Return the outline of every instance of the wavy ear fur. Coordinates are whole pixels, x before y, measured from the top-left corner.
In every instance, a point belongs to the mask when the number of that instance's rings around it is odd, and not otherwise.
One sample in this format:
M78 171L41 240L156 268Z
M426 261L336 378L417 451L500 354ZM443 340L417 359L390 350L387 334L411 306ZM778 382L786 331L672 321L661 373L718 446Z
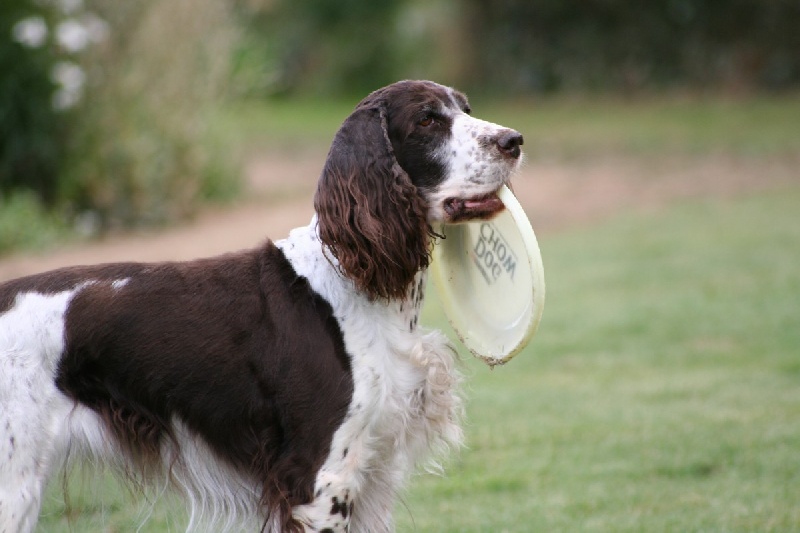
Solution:
M334 139L320 179L314 201L321 239L339 263L341 271L372 299L388 299L404 297L417 272L428 266L430 258L430 228L426 218L427 207L407 174L397 163L388 135L385 105L379 101L360 106L346 119Z

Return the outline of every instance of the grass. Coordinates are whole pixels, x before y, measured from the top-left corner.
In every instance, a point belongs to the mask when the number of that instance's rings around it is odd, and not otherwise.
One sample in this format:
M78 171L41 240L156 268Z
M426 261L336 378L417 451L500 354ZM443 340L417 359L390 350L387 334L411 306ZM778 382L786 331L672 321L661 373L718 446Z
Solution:
M702 155L712 152L727 152L754 157L800 152L800 137L794 133L800 117L800 94L789 94L778 97L757 97L738 99L662 97L628 101L616 99L601 100L561 99L505 103L475 102L473 106L479 116L513 127L524 133L529 157L593 157L610 153L646 156L673 153L691 155Z
M584 531L779 532L800 531L800 386L800 270L800 225L795 223L800 190L783 194L762 196L725 203L706 201L683 205L657 215L623 216L601 226L542 241L548 284L548 302L540 330L530 346L507 365L492 372L470 360L469 448L443 478L418 478L403 508L398 509L399 531L477 532L482 531Z
M467 448L450 463L445 477L419 475L396 512L399 532L800 532L800 300L800 226L797 222L800 189L796 189L727 201L697 200L654 213L623 214L603 224L541 239L548 284L548 301L540 330L528 348L505 366L491 371L476 359L466 359L468 408ZM111 483L73 494L71 531L130 531L146 513ZM69 532L59 486L51 489L38 532ZM141 529L148 532L179 531L173 507L158 505L154 519ZM434 300L426 308L426 323L443 327L444 319Z
M343 120L351 113L358 101L328 100L312 100L281 99L258 101L239 101L219 110L215 117L215 130L221 138L237 149L247 151L267 151L284 155L302 154L308 151L318 152L328 147Z
M694 155L716 152L727 152L756 157L797 153L800 149L800 136L796 134L800 116L800 93L779 96L732 99L651 97L640 100L551 98L540 100L499 101L480 97L473 98L472 106L477 117L513 127L524 133L526 151L531 158L552 157L578 158L612 154L649 156L670 153ZM232 145L247 145L254 149L290 153L327 147L339 126L357 104L357 99L342 101L290 100L238 102L219 113L215 121L217 130L230 138Z

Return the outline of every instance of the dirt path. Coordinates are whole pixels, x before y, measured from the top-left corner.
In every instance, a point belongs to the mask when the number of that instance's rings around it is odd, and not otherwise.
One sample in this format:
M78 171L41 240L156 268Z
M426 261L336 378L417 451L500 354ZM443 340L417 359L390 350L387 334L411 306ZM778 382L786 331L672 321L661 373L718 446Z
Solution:
M769 159L736 158L723 155L700 157L645 159L617 157L588 161L537 161L527 163L514 181L514 189L530 217L533 227L540 236L562 229L588 223L627 209L657 209L677 199L700 196L724 197L800 184L800 156ZM25 253L0 258L0 281L67 265L131 260L138 261L181 260L221 253L255 245L267 238L281 239L294 227L307 224L311 217L313 191L325 153L304 154L302 158L270 157L255 158L246 168L251 192L237 206L206 211L192 222L158 232L117 235L95 243L71 246L42 253Z

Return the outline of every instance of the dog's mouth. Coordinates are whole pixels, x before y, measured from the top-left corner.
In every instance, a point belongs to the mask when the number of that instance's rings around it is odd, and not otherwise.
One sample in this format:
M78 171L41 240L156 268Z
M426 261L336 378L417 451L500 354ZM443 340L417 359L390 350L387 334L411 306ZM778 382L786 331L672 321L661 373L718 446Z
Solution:
M503 210L505 207L495 191L484 195L470 198L449 198L444 201L444 210L447 216L446 222L451 223L463 222L478 219L490 219Z

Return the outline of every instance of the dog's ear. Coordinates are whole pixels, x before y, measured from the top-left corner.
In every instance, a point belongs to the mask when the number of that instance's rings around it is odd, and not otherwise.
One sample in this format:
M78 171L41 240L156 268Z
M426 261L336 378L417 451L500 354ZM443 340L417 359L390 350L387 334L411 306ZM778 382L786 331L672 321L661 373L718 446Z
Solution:
M361 105L346 119L334 139L318 185L314 203L317 215L320 238L337 260L341 271L372 299L387 299L404 297L418 270L428 266L430 258L430 228L426 217L427 207L407 174L397 163L388 135L385 105L378 99Z

